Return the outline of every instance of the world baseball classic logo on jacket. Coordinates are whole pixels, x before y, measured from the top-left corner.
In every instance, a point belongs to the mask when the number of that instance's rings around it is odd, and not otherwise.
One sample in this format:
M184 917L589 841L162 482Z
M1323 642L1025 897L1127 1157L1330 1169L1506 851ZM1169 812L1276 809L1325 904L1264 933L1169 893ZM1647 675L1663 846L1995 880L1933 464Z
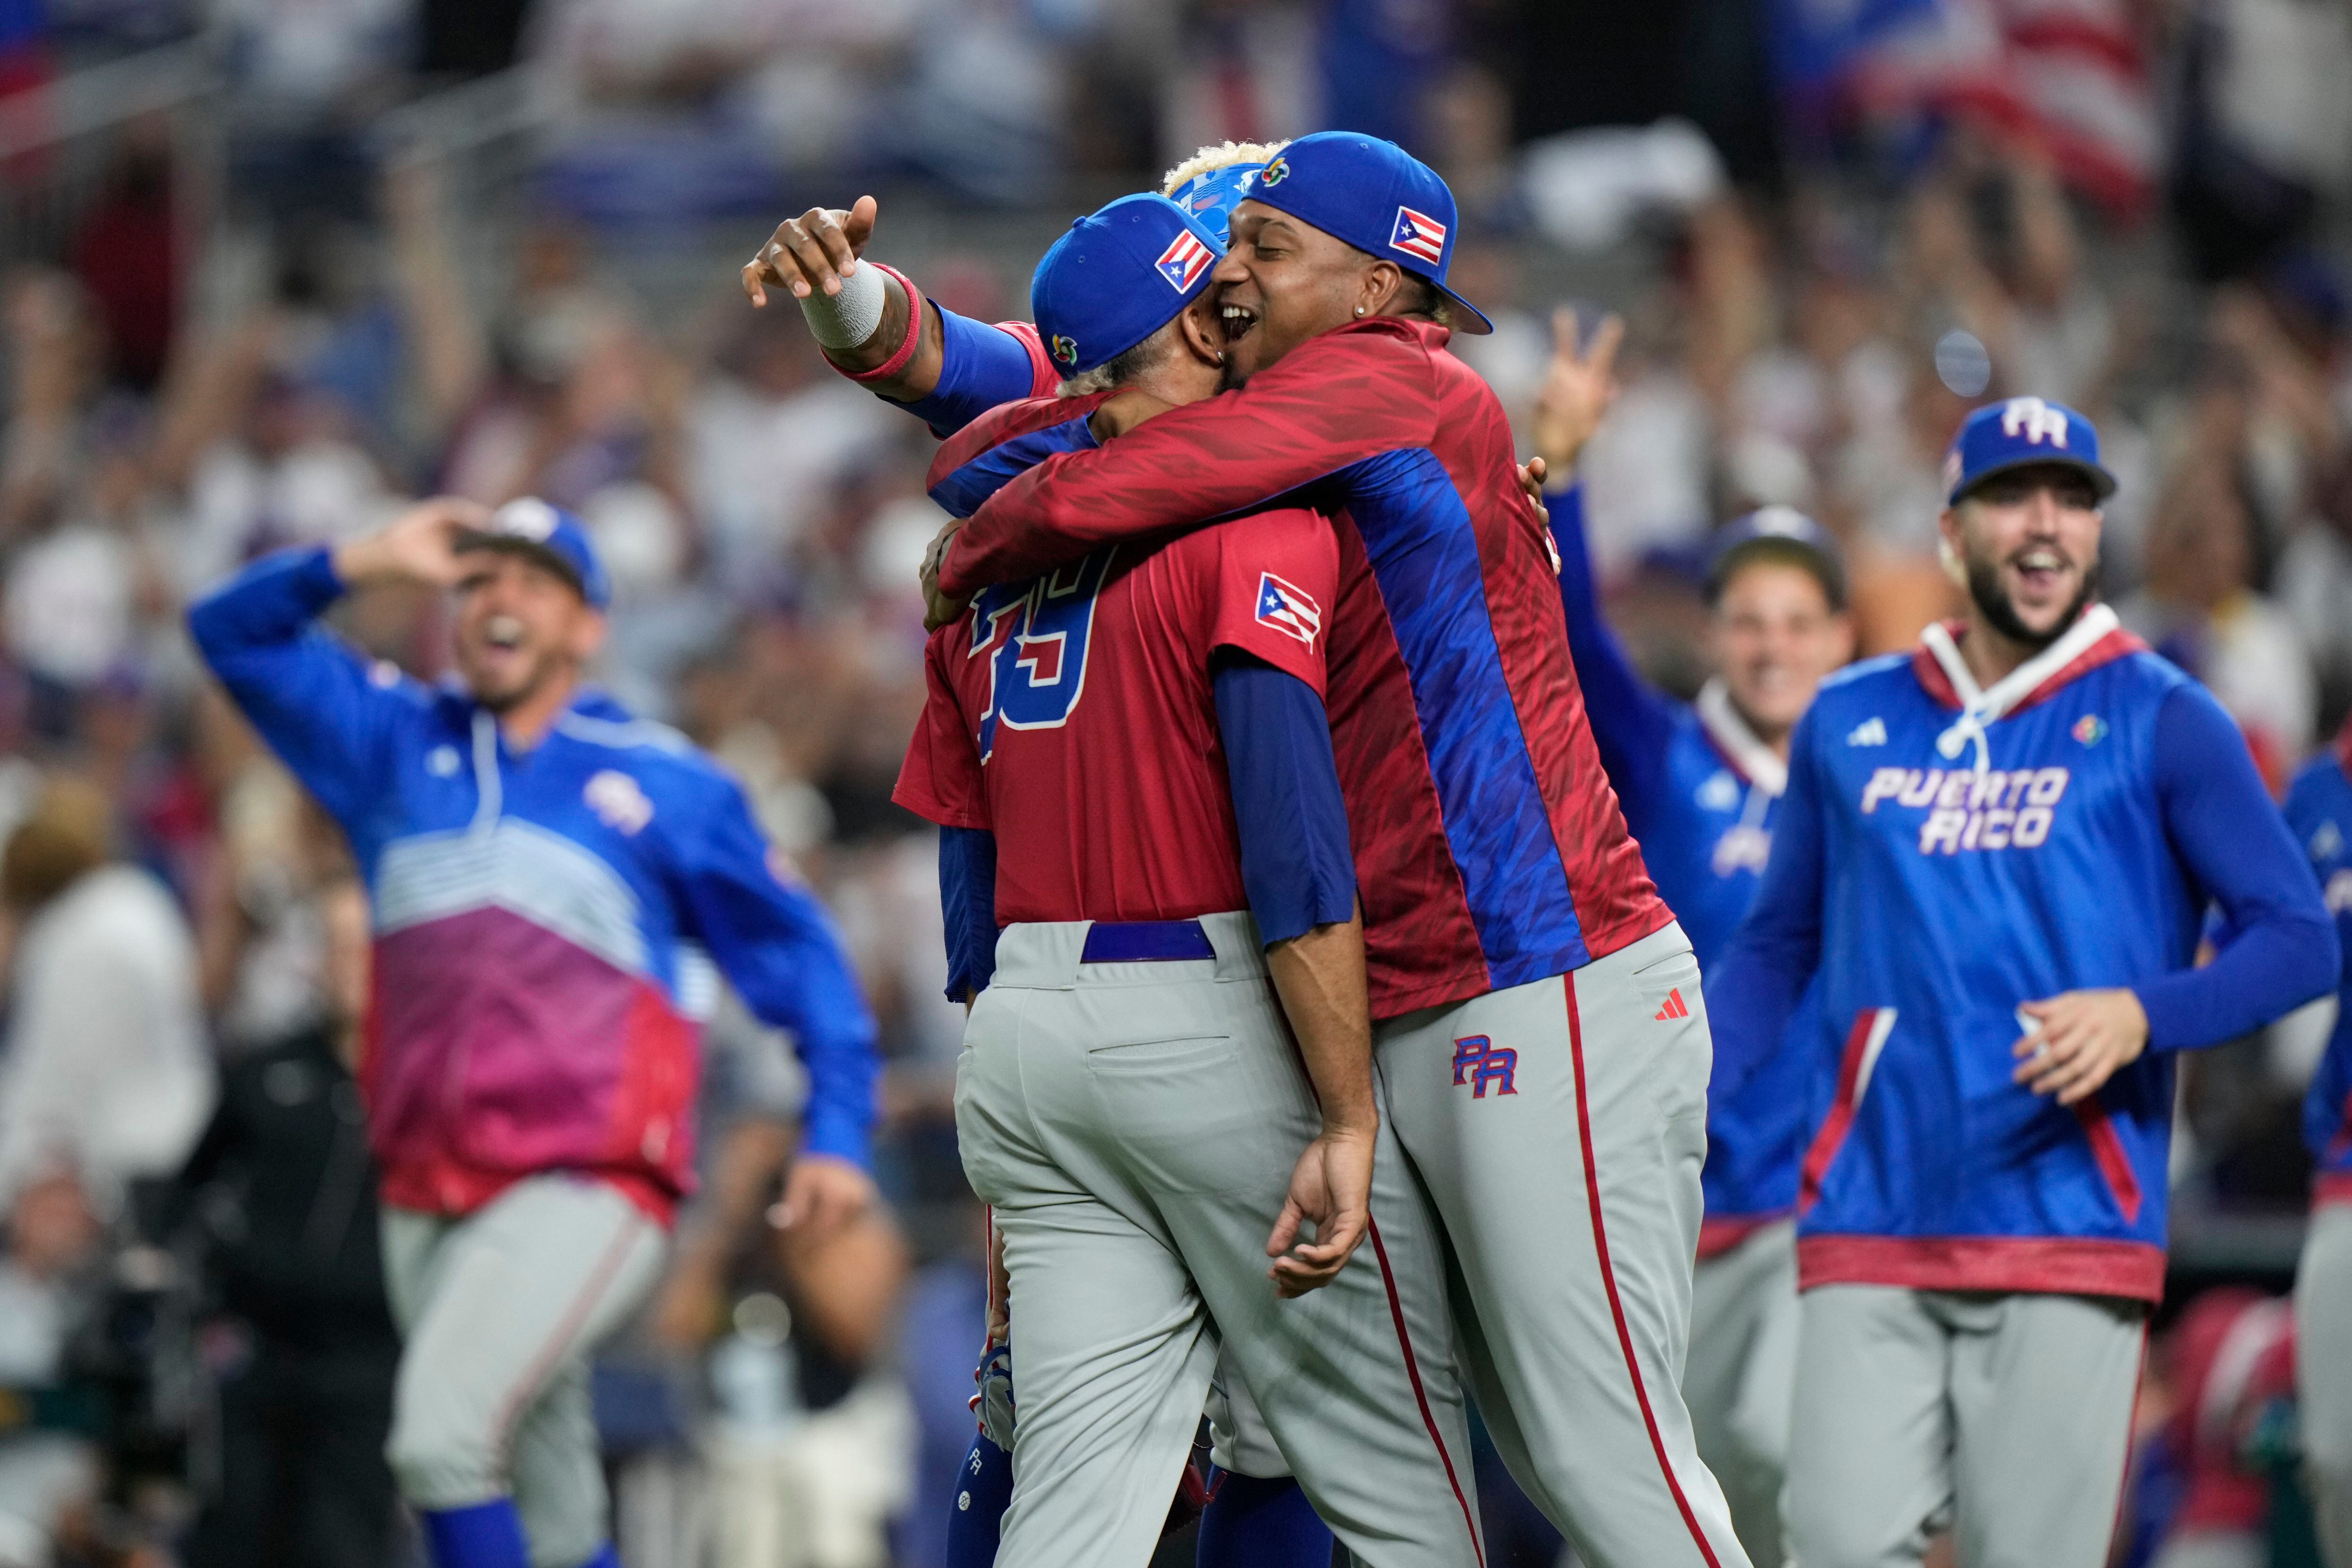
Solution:
M1819 808L1822 894L1822 1052L1839 1069L1817 1079L1813 1141L1803 1160L1800 1249L1808 1285L1846 1280L1945 1289L2069 1290L2155 1299L2161 1293L2172 1067L2168 1055L2148 1052L2071 1110L2011 1082L2020 1004L2082 987L2122 985L2189 966L2196 952L2203 900L2179 871L2152 780L2158 714L2187 679L2118 628L2112 612L2097 605L2063 639L1993 691L1978 691L1939 626L1916 653L1860 663L1823 685L1791 761Z

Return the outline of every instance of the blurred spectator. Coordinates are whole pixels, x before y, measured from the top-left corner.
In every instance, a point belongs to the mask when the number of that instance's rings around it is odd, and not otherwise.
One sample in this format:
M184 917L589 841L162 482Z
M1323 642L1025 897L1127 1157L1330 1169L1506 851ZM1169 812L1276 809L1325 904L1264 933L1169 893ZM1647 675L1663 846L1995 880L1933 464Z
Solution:
M207 1226L227 1318L214 1326L207 1342L220 1386L218 1479L186 1547L187 1568L389 1568L396 1544L397 1495L383 1450L389 1427L399 1342L384 1303L373 1171L352 1068L367 993L368 919L363 894L347 869L318 896L327 950L317 1011L248 1052L225 1073L220 1108L181 1175Z
M2310 662L2290 618L2274 603L2252 590L2253 545L2252 512L2242 490L2228 469L2202 463L2171 476L2164 489L2147 542L2144 588L2118 606L2127 626L2206 684L2240 724L2266 778L2277 791L2315 739L2316 696Z
M152 874L113 859L113 804L88 782L60 777L49 784L0 855L0 900L17 927L12 970L14 991L4 1083L0 1081L0 1210L35 1182L62 1170L82 1185L95 1212L111 1215L132 1179L167 1175L184 1161L213 1105L215 1087L198 995L194 945L185 920Z

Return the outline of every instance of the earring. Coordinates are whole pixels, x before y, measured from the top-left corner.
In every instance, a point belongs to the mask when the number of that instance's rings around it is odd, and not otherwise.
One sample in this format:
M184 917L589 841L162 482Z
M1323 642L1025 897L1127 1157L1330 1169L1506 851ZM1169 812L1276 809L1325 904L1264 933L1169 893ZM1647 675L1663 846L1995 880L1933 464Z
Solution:
M1365 315L1365 307L1359 306L1355 309L1354 315L1360 319Z
M1216 352L1215 361L1216 364L1223 365L1226 363L1226 354L1222 349Z

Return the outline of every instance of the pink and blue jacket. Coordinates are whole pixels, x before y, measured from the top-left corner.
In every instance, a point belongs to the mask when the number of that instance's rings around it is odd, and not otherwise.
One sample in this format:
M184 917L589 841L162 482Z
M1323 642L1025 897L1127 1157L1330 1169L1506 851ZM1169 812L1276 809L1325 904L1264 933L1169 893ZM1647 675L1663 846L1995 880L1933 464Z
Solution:
M192 607L189 626L204 658L266 741L344 829L371 895L376 943L361 1073L386 1204L429 1213L467 1214L523 1176L562 1170L605 1177L663 1221L690 1187L700 1030L723 973L758 1016L792 1033L810 1079L803 1147L866 1163L877 1069L874 1023L841 944L820 903L762 838L740 789L679 734L584 692L532 751L511 751L490 715L464 692L425 686L386 664L372 664L315 624L344 590L324 549L261 561Z

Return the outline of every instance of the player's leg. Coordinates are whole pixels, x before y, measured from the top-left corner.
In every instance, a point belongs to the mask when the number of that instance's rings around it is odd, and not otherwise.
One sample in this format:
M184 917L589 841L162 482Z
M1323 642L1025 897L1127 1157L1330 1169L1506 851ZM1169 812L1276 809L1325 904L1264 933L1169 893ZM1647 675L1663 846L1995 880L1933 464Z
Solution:
M1202 919L1233 980L1163 986L1140 994L1080 989L1076 1000L1099 1009L1094 1037L1115 1040L1120 1017L1149 1016L1166 1041L1097 1047L1086 1054L1087 1103L1095 1110L1103 1158L1123 1165L1162 1218L1217 1326L1226 1355L1319 1515L1361 1561L1442 1568L1475 1561L1479 1552L1467 1432L1435 1221L1383 1118L1373 1169L1372 1233L1334 1282L1291 1301L1273 1290L1265 1244L1284 1205L1297 1160L1321 1128L1313 1090L1270 995L1249 923L1239 916ZM1016 1364L1025 1388L1029 1373L1016 1338Z
M2352 1568L2352 1204L2323 1204L2313 1210L2294 1289L2297 1384L2305 1459L2305 1474L2324 1555L2332 1568Z
M1950 1335L1918 1292L1874 1285L1829 1285L1806 1291L1800 1299L1800 1336L1782 1521L1789 1558L1807 1568L1895 1568L1921 1563L1932 1535L1950 1515L1952 1427L1947 1396L1951 1360Z
M526 1559L536 1568L576 1568L602 1549L606 1505L583 1385L572 1389L585 1353L637 1306L657 1277L665 1246L660 1227L613 1188L592 1179L551 1174L519 1183L478 1214L452 1225L396 1214L386 1216L385 1248L394 1304L406 1331L387 1455L404 1496L424 1513L439 1568L513 1568Z
M1221 1355L1206 1409L1212 1434L1212 1458L1217 1472L1211 1497L1201 1517L1195 1556L1196 1568L1328 1568L1334 1539L1295 1478L1230 1357Z
M1955 1327L1951 1400L1955 1425L1954 1480L1958 1507L1956 1535L1962 1568L2100 1568L2107 1560L2116 1519L2147 1337L2147 1311L2144 1304L2103 1298L2023 1293L1992 1298L1966 1298L1950 1310Z
M1672 927L1579 971L1393 1021L1380 1028L1379 1062L1398 1134L1433 1196L1519 1439L1521 1484L1594 1568L1746 1564L1719 1489L1698 1458L1680 1391L1697 1230L1709 1050L1696 965L1678 929Z
M1084 1121L1084 1046L1072 993L1029 989L1007 983L1039 968L1032 947L1060 929L1013 926L1000 943L999 978L975 1006L957 1078L958 1133L968 1181L992 1210L1007 1265L1015 1407L1013 1492L1002 1526L998 1560L1027 1568L1141 1568L1150 1558L1200 1420L1215 1360L1217 1342L1184 1267L1152 1219L1070 1135Z
M1782 1221L1758 1231L1725 1252L1696 1265L1690 1340L1683 1384L1699 1452L1724 1489L1738 1534L1756 1568L1777 1568L1783 1557L1778 1505L1785 1470L1798 1329L1793 1223Z

